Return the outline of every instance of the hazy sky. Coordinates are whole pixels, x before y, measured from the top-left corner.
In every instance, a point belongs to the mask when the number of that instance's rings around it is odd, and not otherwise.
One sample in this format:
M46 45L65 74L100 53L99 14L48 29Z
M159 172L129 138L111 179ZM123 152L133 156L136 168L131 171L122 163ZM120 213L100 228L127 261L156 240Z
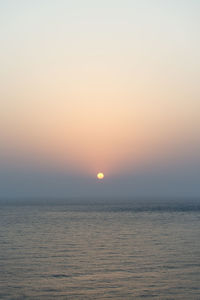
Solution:
M0 197L41 196L64 197L93 195L104 196L120 195L129 196L147 195L178 196L200 196L200 190L200 48L200 1L196 0L89 0L57 0L0 0L0 83ZM95 175L99 170L105 173L105 181L98 182Z

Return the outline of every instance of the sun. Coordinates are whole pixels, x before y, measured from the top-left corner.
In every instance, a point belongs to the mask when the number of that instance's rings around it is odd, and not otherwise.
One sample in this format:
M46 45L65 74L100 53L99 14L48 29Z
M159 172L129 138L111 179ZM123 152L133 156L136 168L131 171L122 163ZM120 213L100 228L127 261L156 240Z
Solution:
M101 180L104 178L104 174L101 172L97 174L97 178Z

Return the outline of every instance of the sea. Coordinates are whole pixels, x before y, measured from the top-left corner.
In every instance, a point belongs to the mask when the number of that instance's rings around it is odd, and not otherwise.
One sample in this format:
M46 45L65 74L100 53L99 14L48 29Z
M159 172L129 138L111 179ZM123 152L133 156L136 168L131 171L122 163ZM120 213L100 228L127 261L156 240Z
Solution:
M136 199L92 199L83 199L60 200L52 199L29 199L5 200L0 202L0 299L123 299L167 299L171 300L176 299L187 300L200 299L200 200L196 199Z

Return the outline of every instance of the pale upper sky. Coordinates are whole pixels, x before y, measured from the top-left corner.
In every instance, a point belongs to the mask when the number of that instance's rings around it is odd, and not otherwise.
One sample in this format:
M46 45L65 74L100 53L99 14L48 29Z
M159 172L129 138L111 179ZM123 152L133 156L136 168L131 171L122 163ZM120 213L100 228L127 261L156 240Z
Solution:
M118 193L119 186L125 195L151 194L172 195L200 194L199 184L197 179L200 172L200 61L200 2L196 0L150 0L103 0L99 1L37 0L1 0L0 5L0 83L0 197L31 194L36 196L53 194L65 196L94 194L103 195ZM105 173L104 186L97 186L95 177L98 170Z

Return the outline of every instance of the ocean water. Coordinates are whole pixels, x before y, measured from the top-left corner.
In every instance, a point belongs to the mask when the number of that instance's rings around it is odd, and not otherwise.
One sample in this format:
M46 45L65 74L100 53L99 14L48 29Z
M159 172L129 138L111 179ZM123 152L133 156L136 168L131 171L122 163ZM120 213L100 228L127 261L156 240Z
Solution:
M99 202L92 201L81 203L33 202L26 201L22 202L10 203L5 202L0 204L0 299L183 299L200 299L200 202L164 202L133 202L123 203L123 201L115 203Z

